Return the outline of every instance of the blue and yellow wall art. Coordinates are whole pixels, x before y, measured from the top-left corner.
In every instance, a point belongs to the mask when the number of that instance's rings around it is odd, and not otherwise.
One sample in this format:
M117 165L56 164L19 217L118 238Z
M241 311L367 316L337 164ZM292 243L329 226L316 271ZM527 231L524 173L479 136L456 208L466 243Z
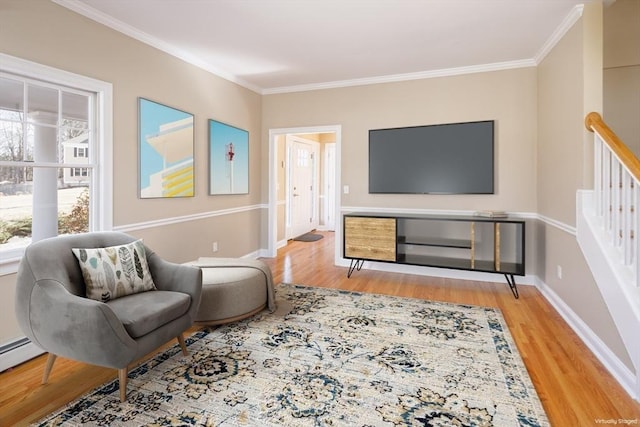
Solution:
M189 113L139 97L139 180L140 198L165 198L188 197L194 196L194 116Z
M249 167L248 156L249 148L248 144L249 136L247 131L213 120L209 120L209 195L238 194L249 194Z

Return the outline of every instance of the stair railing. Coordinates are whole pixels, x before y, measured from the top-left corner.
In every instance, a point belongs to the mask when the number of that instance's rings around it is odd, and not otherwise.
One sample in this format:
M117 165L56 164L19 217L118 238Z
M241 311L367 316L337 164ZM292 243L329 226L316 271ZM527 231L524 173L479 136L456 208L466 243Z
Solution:
M636 287L640 287L640 241L637 234L640 223L640 210L636 208L640 199L640 161L635 155L606 124L598 113L592 112L586 116L585 121L586 128L594 134L594 189L595 215L599 219L610 242L619 254L623 265L628 267L632 282Z

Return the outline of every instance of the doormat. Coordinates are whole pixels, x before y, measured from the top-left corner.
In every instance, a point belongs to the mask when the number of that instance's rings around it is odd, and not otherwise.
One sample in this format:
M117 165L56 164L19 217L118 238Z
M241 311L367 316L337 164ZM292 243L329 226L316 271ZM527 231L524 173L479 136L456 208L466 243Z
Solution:
M312 233L314 232L309 232L297 237L293 239L294 241L311 242L319 240L323 238L323 235Z

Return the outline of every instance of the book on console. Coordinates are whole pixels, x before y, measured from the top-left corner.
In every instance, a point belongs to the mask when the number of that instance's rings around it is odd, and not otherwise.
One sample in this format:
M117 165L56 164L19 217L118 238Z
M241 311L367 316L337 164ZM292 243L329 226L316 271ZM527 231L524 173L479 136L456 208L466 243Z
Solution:
M507 212L503 211L489 210L484 210L480 211L476 211L475 214L477 216L491 218L505 218L508 216Z

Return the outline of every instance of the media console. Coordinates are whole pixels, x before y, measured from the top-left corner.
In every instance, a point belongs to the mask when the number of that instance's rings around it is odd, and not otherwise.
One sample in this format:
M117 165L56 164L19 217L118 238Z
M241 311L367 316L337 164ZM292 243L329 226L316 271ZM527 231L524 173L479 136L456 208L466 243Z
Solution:
M351 277L354 271L362 268L364 261L374 261L504 274L508 284L515 298L519 297L514 275L525 276L525 221L505 217L460 216L362 213L344 214L343 229L343 256L351 261L347 276Z

